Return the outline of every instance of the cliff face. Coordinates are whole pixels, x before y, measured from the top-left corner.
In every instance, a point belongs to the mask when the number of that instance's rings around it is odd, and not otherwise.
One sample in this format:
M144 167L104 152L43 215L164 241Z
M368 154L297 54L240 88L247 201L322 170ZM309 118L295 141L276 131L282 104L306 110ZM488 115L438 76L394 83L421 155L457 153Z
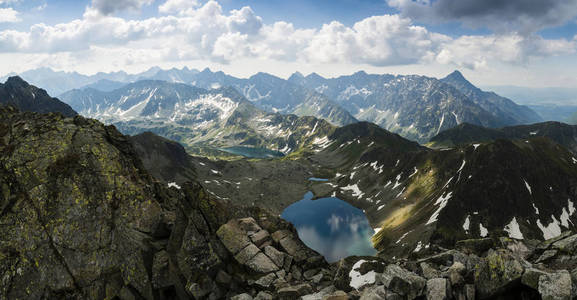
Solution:
M256 208L249 211L235 208L232 204L210 198L197 183L189 183L173 188L158 183L146 172L129 141L114 128L82 117L67 118L54 114L21 113L12 108L0 108L0 274L0 299L32 299L77 298L81 299L142 298L149 299L202 297L212 295L219 298L245 290L247 277L257 279L264 271L296 270L303 273L306 268L326 265L324 260L300 242L289 224ZM244 233L242 248L251 246L250 253L241 255L226 237L226 230L216 231L231 218L255 216L241 224L235 223L226 228ZM315 263L306 265L309 257L317 257ZM258 239L252 235L259 232Z

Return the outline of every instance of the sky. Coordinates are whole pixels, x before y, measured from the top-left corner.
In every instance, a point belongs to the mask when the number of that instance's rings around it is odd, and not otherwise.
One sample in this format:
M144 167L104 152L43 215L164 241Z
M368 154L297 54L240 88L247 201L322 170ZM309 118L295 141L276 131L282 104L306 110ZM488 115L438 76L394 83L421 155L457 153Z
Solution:
M280 0L0 0L0 75L43 67L89 74L124 70L130 73L141 72L153 66L221 70L234 76L247 77L258 72L267 72L285 78L296 71L306 74L315 72L327 77L351 74L361 70L373 73L414 74L442 77L457 69L475 84L483 86L506 85L533 87L577 87L577 0Z

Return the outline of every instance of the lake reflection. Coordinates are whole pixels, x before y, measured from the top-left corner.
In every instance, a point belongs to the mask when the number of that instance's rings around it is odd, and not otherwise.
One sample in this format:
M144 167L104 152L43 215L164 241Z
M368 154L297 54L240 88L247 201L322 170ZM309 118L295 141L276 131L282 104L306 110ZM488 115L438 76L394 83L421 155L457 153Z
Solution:
M362 211L343 201L337 198L323 198L311 201L313 194L309 191L303 199L286 208L281 215L282 218L292 223L296 228L299 236L304 243L324 256L329 262L333 262L345 257L353 255L373 255L377 252L372 246L370 239L374 232L370 226L366 217Z

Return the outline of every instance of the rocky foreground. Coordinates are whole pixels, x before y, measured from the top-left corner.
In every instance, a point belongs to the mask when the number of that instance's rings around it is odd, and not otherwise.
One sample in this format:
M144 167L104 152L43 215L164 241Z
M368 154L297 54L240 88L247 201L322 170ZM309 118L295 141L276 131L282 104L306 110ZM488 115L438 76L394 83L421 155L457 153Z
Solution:
M129 140L114 128L82 117L65 118L58 114L21 113L11 108L0 108L0 299L343 299L496 299L572 299L577 293L577 235L566 234L545 242L517 241L503 238L460 241L450 250L432 245L418 252L419 256L393 260L376 257L351 257L329 265L324 258L301 242L292 225L258 207L237 207L233 200L217 199L206 192L198 183L192 182L180 185L160 183L149 175Z

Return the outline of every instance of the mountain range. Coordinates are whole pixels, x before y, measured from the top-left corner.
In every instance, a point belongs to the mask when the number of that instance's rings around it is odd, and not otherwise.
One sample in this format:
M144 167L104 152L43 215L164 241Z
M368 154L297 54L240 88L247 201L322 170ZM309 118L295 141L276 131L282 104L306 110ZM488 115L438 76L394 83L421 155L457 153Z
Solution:
M125 133L134 135L146 131L151 131L182 143L190 149L197 148L208 148L226 150L232 147L248 147L269 150L269 154L285 155L297 149L305 143L311 142L320 134L334 127L327 122L313 117L300 117L275 113L268 113L258 108L233 88L225 87L208 90L185 84L146 80L130 84L109 92L105 92L94 89L74 90L60 96L62 100L69 103L83 115L114 124ZM206 151L206 149L200 149L196 151Z
M206 89L225 87L233 87L256 107L264 111L303 116L312 116L326 120L337 126L347 125L359 120L372 122L390 131L398 133L407 138L423 143L440 132L463 123L467 123L494 128L512 125L533 123L543 120L528 107L521 106L506 98L478 89L469 82L457 71L440 80L422 76L371 75L361 72L348 76L326 79L314 73L306 76L296 73L286 80L266 73L259 73L245 79L237 78L221 72L213 72L208 69L201 71L185 69L166 70L152 69L142 74L130 75L115 73L109 75L99 74L90 77L93 82L75 86L88 94L95 93L89 89L110 92L133 80L148 79L187 84ZM40 72L30 71L28 77L51 78L47 75L41 76L46 70ZM78 91L71 91L60 96L66 103L71 92L76 97L81 97ZM77 107L77 111L89 111L87 107ZM69 76L79 77L75 73L70 73Z

